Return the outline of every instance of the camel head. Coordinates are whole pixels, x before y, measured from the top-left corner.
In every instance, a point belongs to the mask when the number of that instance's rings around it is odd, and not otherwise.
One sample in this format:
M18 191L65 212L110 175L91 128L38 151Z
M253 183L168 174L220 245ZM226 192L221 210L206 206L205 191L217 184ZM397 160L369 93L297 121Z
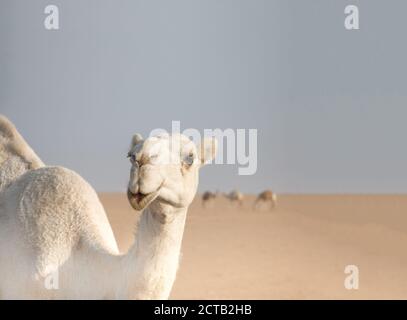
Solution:
M128 198L132 207L137 210L141 210L149 206L157 206L162 209L181 208L187 207L192 201L196 193L199 175L198 172L203 165L209 162L215 157L217 144L215 138L205 138L198 147L187 137L181 134L170 135L166 134L150 137L144 140L138 133L133 138L128 156L130 159L131 165L130 178L128 186Z

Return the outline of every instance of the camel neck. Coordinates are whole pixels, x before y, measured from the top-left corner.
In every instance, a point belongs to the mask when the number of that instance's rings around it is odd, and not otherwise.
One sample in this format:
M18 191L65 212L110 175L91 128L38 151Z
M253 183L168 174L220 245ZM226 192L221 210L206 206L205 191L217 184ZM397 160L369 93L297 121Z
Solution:
M141 215L136 236L135 243L125 258L125 264L128 271L124 286L125 287L124 294L125 298L140 299L167 299L169 295L176 276L179 260L181 246L185 223L186 218L187 208L178 209L170 214L169 218L165 219L159 218L163 216L161 212L156 212L148 208Z

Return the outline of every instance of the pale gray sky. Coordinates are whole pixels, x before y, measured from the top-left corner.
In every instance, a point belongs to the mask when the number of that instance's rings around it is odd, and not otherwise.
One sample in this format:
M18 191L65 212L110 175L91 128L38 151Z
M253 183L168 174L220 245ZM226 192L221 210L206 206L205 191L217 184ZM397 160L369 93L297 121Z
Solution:
M407 44L405 40L407 1L283 0L146 0L142 1L70 0L0 0L0 111L14 121L20 131L46 163L63 165L79 172L99 191L125 191L130 166L125 156L131 135L136 132L147 134L154 128L170 128L172 120L181 120L181 128L258 128L258 172L252 176L237 176L237 166L220 165L207 168L201 173L201 189L228 190L237 187L246 192L256 192L272 186L277 192L327 193L360 192L386 193L407 192L407 152L405 146L407 109L406 98L407 88L406 71ZM347 31L344 27L344 9L347 4L358 4L360 12L360 31ZM59 5L60 14L60 31L47 31L44 27L44 7L49 4Z

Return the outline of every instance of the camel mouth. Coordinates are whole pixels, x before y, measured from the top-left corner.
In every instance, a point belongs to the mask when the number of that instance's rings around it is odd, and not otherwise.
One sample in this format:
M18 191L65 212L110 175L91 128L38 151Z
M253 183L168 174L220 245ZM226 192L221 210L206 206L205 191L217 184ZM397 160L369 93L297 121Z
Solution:
M128 199L131 205L135 210L140 211L144 209L145 208L158 197L161 187L155 191L148 194L143 194L139 192L137 193L133 193L129 190L127 190L127 193Z

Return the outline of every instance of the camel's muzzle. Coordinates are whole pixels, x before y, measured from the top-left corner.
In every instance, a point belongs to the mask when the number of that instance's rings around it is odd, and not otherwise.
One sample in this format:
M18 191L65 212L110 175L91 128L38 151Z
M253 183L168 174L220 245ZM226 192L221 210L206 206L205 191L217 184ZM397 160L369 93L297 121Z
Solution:
M146 207L158 197L161 186L159 189L155 191L148 194L143 194L139 192L137 193L133 193L128 189L127 193L128 199L132 207L136 210L140 211L142 210Z

